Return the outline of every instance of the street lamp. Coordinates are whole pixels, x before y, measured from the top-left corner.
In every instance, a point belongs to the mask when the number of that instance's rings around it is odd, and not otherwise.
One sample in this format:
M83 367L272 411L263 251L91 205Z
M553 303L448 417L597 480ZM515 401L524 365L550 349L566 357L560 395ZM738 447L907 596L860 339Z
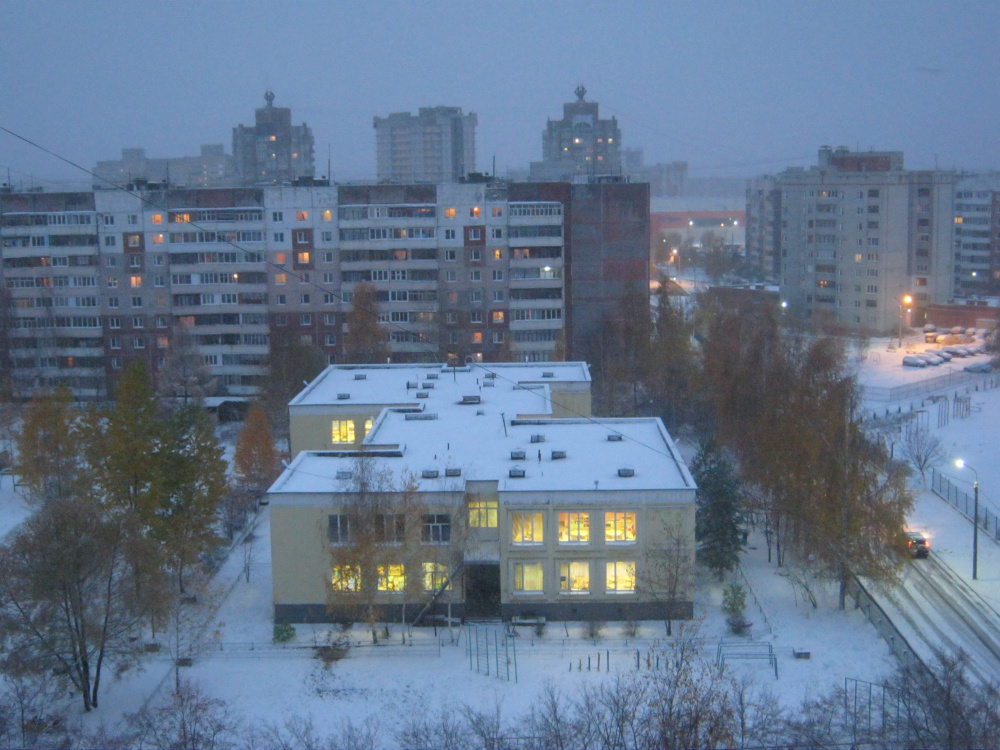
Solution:
M902 317L903 308L904 304L908 306L912 303L912 296L908 294L902 297L899 305L898 326L898 348L901 348Z
M974 492L974 525L973 548L973 558L972 579L977 580L978 538L978 521L979 499L979 492L978 473L974 468L965 463L963 459L956 459L955 466L960 469L966 468L974 472L974 482L973 486Z
M673 261L676 267L675 269L678 281L680 280L680 267L681 257L678 248L673 248L671 252L672 261Z

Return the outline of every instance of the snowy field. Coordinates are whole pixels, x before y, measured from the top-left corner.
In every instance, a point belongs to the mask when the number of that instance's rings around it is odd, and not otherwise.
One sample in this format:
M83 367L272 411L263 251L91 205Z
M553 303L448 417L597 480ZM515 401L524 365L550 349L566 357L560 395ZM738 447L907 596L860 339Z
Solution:
M268 516L264 509L252 534L249 581L245 578L246 546L237 546L215 577L218 606L202 636L206 648L183 673L248 723L279 725L294 715L312 720L321 737L335 732L348 717L356 724L370 717L381 725L381 744L391 748L400 717L469 705L486 708L500 702L507 719L526 713L548 684L570 694L585 684L608 680L618 673L636 670L636 653L644 670L646 653L664 644L665 630L663 622L643 622L636 637L627 638L620 623L609 623L598 641L588 639L580 623L550 623L540 638L529 628L520 628L516 640L516 683L512 661L508 680L507 658L496 662L491 651L489 676L470 665L468 629L417 629L403 642L404 628L393 624L385 644L372 648L369 636L358 627L347 636L357 644L343 659L327 664L315 658L311 646L328 641L330 629L319 626L298 626L294 641L284 648L272 645L270 558ZM730 669L750 675L789 707L843 684L845 677L879 682L897 667L889 649L859 610L837 611L835 588L820 588L816 609L788 582L787 572L768 563L762 537L752 533L740 572L732 580L749 583L747 617L753 622L752 639L771 644L777 658L778 678L764 661L729 661ZM992 608L1000 611L1000 547L985 534L980 535L979 581L971 582L971 523L930 492L921 491L909 525L930 535L933 555L971 585ZM952 459L960 456L978 470L983 504L996 510L1000 496L1000 462L996 461L1000 419L1000 390L972 391L972 414L935 431L944 446L947 460L938 467L971 490L972 473L953 468ZM117 728L123 714L165 701L174 685L170 657L163 652L150 658L140 672L131 672L116 680L106 674L99 710L82 717L77 700L68 705L69 719L82 721L88 729ZM704 639L706 656L714 661L716 644L727 635L720 607L724 584L700 575L695 604L698 635ZM859 375L863 382L893 385L938 375L938 370L904 370L884 345L873 345ZM0 535L9 532L27 512L6 476L0 483ZM794 659L793 650L809 651L810 659Z

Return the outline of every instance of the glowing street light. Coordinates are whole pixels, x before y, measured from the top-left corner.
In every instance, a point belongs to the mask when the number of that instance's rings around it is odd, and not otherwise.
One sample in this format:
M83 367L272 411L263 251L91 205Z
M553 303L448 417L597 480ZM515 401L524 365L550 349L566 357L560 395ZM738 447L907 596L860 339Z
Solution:
M977 580L978 541L979 503L979 492L978 473L974 468L965 463L963 459L956 459L955 466L960 469L966 468L974 472L974 482L973 486L974 492L974 525L973 548L973 556L972 579Z
M898 328L898 348L901 348L902 315L904 305L908 306L912 303L913 299L911 295L907 294L902 297L899 305ZM908 308L907 310L908 314L910 311Z

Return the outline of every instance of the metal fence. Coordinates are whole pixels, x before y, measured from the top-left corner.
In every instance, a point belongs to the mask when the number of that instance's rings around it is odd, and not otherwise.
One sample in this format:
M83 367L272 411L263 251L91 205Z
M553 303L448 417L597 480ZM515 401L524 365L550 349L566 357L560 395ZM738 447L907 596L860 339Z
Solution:
M961 489L946 475L932 468L931 473L931 488L934 493L951 504L970 520L973 520L973 515L975 511L975 497ZM997 513L984 505L982 494L980 492L979 514L978 525L981 530L991 535L995 540L1000 541L1000 518Z
M492 675L499 679L517 682L517 656L516 641L513 635L495 626L472 623L465 625L467 637L465 642L471 670L487 676Z
M971 384L976 383L976 390L988 390L1000 386L1000 376L995 374L986 376L980 374L961 371L953 371L929 378L913 383L892 387L865 386L864 397L870 401L896 402L905 400L948 388L964 386L971 389Z

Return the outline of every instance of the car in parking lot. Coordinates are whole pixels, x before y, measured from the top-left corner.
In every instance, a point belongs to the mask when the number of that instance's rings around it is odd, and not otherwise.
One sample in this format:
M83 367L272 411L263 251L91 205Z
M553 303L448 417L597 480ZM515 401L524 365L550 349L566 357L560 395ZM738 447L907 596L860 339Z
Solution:
M923 533L916 531L906 531L908 551L912 558L926 558L929 556L930 544L928 538Z

